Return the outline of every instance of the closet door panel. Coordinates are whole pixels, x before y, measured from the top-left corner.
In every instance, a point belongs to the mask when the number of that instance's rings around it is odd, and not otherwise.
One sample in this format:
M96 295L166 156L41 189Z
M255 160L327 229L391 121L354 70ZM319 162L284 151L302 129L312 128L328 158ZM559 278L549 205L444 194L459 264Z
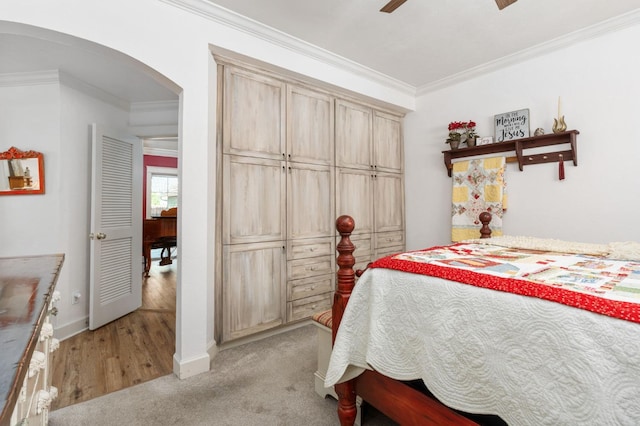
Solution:
M285 322L286 310L286 284L283 242L265 243L225 246L223 271L225 286L223 292L224 308L223 337L225 341L241 337L281 325Z
M224 155L224 164L223 229L223 244L229 244L281 240L285 240L285 209L286 173L284 167L284 162L251 157L244 157Z
M375 162L374 163L376 171L384 171L388 172L401 173L403 169L403 150L401 128L401 122L399 117L377 111L374 111L374 117L373 134Z
M334 119L333 98L323 93L292 85L288 85L287 117L287 159L296 162L331 165L334 163L334 138L333 125Z
M373 165L372 140L372 110L365 106L337 99L336 104L336 166L371 170Z
M336 217L343 215L350 215L355 221L355 234L369 234L374 232L373 215L373 178L371 172L364 170L348 169L344 168L336 170Z
M403 178L401 174L383 173L377 173L374 182L374 204L375 232L401 231L404 230L404 199Z
M225 67L225 73L223 119L223 153L253 156L276 159L282 159L285 152L285 84L278 80L232 67Z
M287 210L288 224L287 233L289 239L295 239L319 237L330 237L333 233L335 212L333 199L334 173L331 167L317 165L289 163L287 170Z

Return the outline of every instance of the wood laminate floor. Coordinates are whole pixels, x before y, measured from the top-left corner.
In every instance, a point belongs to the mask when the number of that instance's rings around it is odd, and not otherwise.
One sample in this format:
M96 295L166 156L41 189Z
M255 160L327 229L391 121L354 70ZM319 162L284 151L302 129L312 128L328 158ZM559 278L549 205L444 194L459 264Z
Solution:
M85 331L61 342L60 347L53 355L53 365L52 384L58 388L59 396L52 404L52 410L84 401L172 373L175 347L176 269L176 260L173 265L160 267L154 261L148 278L143 279L142 300L141 308L94 331Z

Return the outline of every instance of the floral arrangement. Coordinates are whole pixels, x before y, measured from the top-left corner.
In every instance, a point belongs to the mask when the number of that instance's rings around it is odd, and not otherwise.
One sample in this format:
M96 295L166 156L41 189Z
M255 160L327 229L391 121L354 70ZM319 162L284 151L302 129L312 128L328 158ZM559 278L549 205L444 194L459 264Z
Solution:
M448 127L449 133L447 138L446 143L453 141L458 141L463 142L468 139L474 139L477 135L475 131L476 123L470 119L468 122L464 122L456 121L449 123Z

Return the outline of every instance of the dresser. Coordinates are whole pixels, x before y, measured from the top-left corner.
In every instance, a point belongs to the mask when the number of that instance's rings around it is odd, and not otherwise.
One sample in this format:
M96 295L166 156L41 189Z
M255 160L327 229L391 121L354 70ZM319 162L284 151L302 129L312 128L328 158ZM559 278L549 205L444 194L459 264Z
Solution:
M44 425L48 424L48 413L51 402L57 395L57 389L50 384L51 370L51 353L58 348L59 342L53 336L53 328L49 317L57 313L54 303L59 299L55 287L64 259L62 254L37 256L0 258L0 398L3 404L0 416L0 426L21 424Z

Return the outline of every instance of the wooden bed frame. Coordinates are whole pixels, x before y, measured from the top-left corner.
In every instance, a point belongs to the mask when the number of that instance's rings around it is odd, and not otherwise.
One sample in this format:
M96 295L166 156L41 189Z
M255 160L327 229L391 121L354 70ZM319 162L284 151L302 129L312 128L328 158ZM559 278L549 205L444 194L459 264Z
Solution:
M356 416L356 394L390 418L400 424L467 425L479 425L431 397L402 382L392 379L372 370L367 370L352 380L334 385L338 398L338 417L342 426L350 426L354 424ZM355 259L353 255L355 247L349 238L356 224L351 216L340 216L336 221L336 228L341 238L336 248L339 254L337 258L337 285L332 308L332 343L334 343L339 325L355 284L355 278L365 272L361 270L354 271ZM479 217L482 225L480 238L490 238L491 231L488 225L491 219L491 213L483 212Z

